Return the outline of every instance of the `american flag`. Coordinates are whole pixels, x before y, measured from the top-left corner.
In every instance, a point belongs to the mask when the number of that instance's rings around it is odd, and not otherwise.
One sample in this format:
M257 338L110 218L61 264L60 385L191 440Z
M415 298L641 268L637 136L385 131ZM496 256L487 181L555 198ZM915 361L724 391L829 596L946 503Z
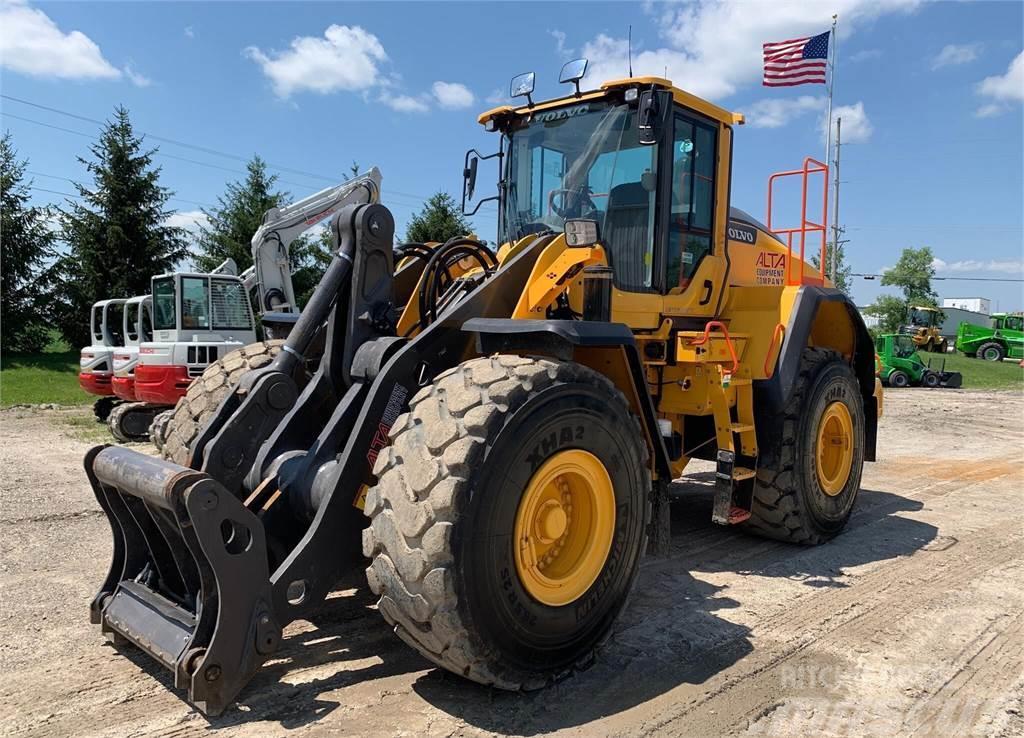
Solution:
M804 84L824 84L826 80L826 69L830 31L815 36L793 39L781 42L763 44L764 71L763 86L792 86Z

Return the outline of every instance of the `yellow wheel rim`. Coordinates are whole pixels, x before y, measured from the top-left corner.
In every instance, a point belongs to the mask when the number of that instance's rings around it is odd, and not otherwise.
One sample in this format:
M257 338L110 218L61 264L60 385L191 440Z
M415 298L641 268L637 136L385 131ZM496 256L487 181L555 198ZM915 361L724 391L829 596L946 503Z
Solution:
M531 596L547 606L564 606L581 597L600 575L610 551L615 527L615 501L613 485L607 471L599 459L587 451L573 449L559 452L547 460L532 476L519 504L514 529L515 563L520 582Z
M823 491L830 496L836 496L843 490L849 477L853 460L853 421L849 410L843 402L835 401L827 407L819 422L816 451L816 469L819 483Z

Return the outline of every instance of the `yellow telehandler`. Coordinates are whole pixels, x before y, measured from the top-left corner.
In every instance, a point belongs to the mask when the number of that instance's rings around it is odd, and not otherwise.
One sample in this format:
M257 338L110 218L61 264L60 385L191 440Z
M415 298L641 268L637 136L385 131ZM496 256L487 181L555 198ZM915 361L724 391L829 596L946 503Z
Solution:
M608 81L592 92L579 91L585 61L562 70L576 90L563 98L534 103L532 74L515 78L512 91L527 103L488 110L479 120L499 141L495 155L466 154L463 206L469 212L481 163L497 163L497 195L499 219L496 253L473 237L393 248L394 223L375 186L331 219L335 257L280 351L266 366L246 373L218 405L204 411L200 387L187 423L191 444L172 462L119 447L94 447L84 460L87 474L114 532L113 564L91 606L91 618L118 643L132 642L174 673L174 683L207 715L222 712L281 643L283 626L316 610L344 572L363 566L382 615L399 637L436 664L479 683L512 690L540 688L590 664L625 603L647 545L664 544L669 525L667 486L696 457L716 464L713 520L785 541L814 544L840 533L856 501L864 460L873 460L881 397L871 340L853 303L803 258L811 241L824 247L826 198L808 200L809 183L827 180L826 167L808 158L801 168L773 176L768 193L783 179L802 187L801 216L793 227L765 224L730 206L733 134L742 118L650 76Z

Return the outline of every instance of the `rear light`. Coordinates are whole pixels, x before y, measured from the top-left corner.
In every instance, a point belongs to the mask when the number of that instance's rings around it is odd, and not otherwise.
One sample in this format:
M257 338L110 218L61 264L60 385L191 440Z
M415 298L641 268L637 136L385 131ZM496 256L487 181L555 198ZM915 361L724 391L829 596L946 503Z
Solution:
M80 357L86 359L90 359L94 358L94 354L89 352L82 352Z
M115 354L114 359L117 360L128 360L132 357L131 356L130 354Z
M142 354L153 354L157 353L157 349L144 347L139 349L139 353Z

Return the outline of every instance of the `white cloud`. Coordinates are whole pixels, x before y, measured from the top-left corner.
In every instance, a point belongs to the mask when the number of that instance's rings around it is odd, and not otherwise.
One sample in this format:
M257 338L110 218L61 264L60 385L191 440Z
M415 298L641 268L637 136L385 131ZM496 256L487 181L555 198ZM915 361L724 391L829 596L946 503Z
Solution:
M376 36L358 26L332 25L325 30L323 37L302 36L292 39L289 50L264 52L256 47L248 47L243 51L246 56L259 64L263 72L271 80L275 93L285 99L296 92L307 91L325 94L342 90L347 91L365 90L376 86L381 80L379 65L387 60L387 54Z
M193 26L185 26L183 33L187 38L192 39L195 37Z
M868 141L873 133L874 129L864 109L863 102L859 101L853 105L839 106L833 108L832 117L834 131L836 119L842 118L841 135L843 143L862 143ZM820 129L823 141L826 134L827 119L823 116L820 122Z
M135 86L142 87L147 87L152 84L152 80L135 70L132 62L128 62L123 69L124 73Z
M561 57L569 57L574 53L574 49L566 46L567 34L561 30L555 29L553 30L548 30L548 34L554 38L556 42L556 52Z
M992 117L1005 111L1014 103L1024 102L1024 50L1011 61L1005 74L987 77L978 84L976 89L978 94L993 99L976 111L976 117Z
M397 112L408 113L422 113L429 111L429 106L423 97L417 97L401 94L391 94L383 91L377 100Z
M857 63L874 59L879 58L884 54L880 49L874 48L870 48L861 50L852 54L847 57L848 61L853 63Z
M932 264L936 271L943 272L991 272L1015 274L1024 272L1024 260L1016 259L990 260L963 260L952 262L947 262L939 258L934 258Z
M835 0L830 4L782 2L772 3L770 11L761 12L741 0L728 0L718 3L652 5L650 11L667 46L654 49L644 49L638 29L634 27L633 70L635 75L668 75L676 85L703 97L717 99L731 95L742 86L759 82L762 71L762 43L824 32L830 27L832 13L839 13L841 37L848 37L866 22L885 14L913 10L919 5L919 0ZM602 34L585 44L581 54L592 61L587 78L592 82L624 77L628 73L626 38L615 38Z
M485 102L494 105L507 105L511 104L511 100L508 96L506 91L501 88L494 88L491 92L485 99Z
M975 112L975 116L979 118L985 118L994 117L1003 113L1005 109L1003 105L992 103L980 106Z
M960 65L971 62L977 59L982 44L975 43L973 44L950 44L945 46L932 60L931 67L933 71L947 66L953 66Z
M22 0L4 0L0 5L0 66L31 76L70 79L119 79L122 73L107 61L96 43L79 31L64 32L41 10L30 7Z
M764 99L753 103L743 109L747 123L753 127L774 128L782 127L794 119L810 112L823 110L825 106L825 97L805 95L795 98Z
M433 94L441 107L448 109L463 109L472 106L475 101L473 93L464 85L460 83L453 83L441 81L435 81L432 87Z
M193 234L197 233L201 227L210 227L210 222L207 216L200 210L195 210L191 211L178 211L171 214L165 221L165 225L172 227L180 227Z

